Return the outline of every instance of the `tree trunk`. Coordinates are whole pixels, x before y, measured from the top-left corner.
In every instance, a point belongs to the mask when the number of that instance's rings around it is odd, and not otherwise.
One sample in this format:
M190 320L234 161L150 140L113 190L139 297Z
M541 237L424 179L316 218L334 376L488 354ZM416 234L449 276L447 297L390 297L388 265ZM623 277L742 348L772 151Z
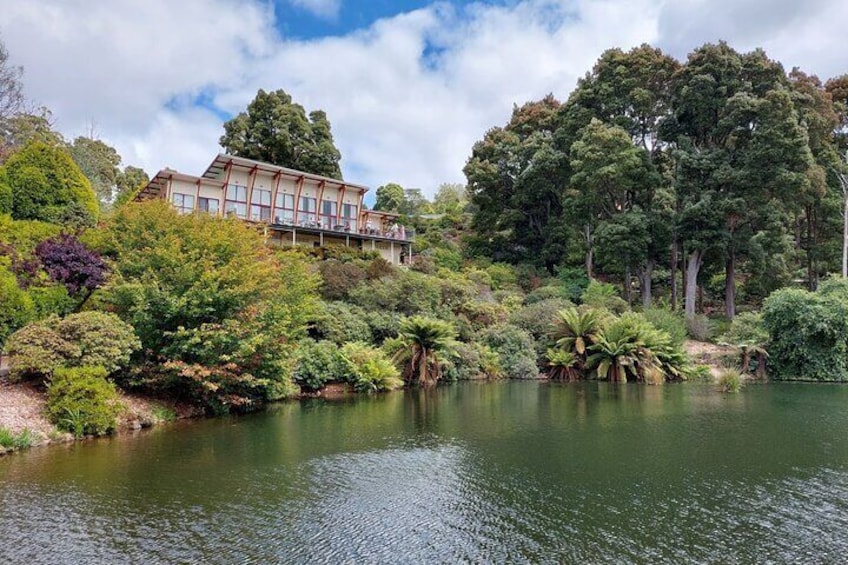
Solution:
M686 268L685 295L685 317L693 317L696 312L697 284L697 279L703 256L703 252L699 250L695 250L690 253L688 259Z
M750 352L748 347L743 347L742 356L741 371L748 374L750 365Z
M590 226L586 225L584 228L584 236L587 249L585 262L587 277L591 280L593 277L593 237Z
M624 283L624 296L627 303L629 307L632 306L632 288L631 281L632 277L631 268L630 264L628 263L625 268Z
M736 263L735 250L730 249L726 260L725 271L726 280L725 283L725 313L728 320L733 320L735 313L735 294L736 290L735 281L735 269Z
M677 311L678 291L676 279L676 274L678 266L678 243L675 239L672 243L671 249L670 268L671 278L670 276L671 292L671 307L672 311Z
M762 351L757 353L757 364L755 374L758 379L764 380L766 376L766 356Z
M654 260L648 260L644 268L640 267L637 271L637 276L639 279L641 297L643 309L647 309L651 307L652 301L652 276L655 264Z

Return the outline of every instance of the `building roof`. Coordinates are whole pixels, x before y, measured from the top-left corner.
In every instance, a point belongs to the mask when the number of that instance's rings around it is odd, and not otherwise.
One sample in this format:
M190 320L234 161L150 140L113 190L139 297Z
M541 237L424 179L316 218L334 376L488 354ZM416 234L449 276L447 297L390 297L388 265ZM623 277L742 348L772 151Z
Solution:
M279 174L283 176L306 179L338 186L343 186L347 189L352 188L364 192L370 190L366 186L341 180L296 170L246 158L223 154L218 154L202 175L204 179L221 180L228 166L251 170L255 169L275 175Z
M369 190L366 186L337 179L326 177L258 161L225 154L218 154L200 177L186 174L167 168L159 171L138 194L137 199L143 199L156 198L165 193L168 180L174 179L221 188L227 181L225 174L228 167L245 169L251 171L255 170L282 176L299 179L305 179L354 190L363 194Z

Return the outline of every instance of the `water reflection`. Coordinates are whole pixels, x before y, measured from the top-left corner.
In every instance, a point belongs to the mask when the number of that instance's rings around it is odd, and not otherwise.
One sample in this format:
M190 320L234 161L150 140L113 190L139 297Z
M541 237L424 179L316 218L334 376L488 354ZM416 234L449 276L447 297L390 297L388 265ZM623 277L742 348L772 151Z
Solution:
M787 385L753 386L740 395L720 395L708 387L533 383L469 384L339 401L314 400L280 405L263 414L190 423L108 440L37 450L0 460L0 562L59 563L118 562L203 563L495 561L567 562L608 560L644 562L715 561L838 561L848 548L848 439L842 431L848 423L848 388Z

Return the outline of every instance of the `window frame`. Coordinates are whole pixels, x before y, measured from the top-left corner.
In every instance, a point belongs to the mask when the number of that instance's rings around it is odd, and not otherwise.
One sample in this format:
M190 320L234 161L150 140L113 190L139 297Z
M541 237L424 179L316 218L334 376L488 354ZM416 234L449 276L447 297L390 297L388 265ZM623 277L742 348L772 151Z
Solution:
M231 212L235 212L236 216L242 219L246 219L248 210L247 199L247 187L235 184L229 184L226 189L225 202L225 212L228 217ZM240 191L243 191L243 200L239 199ZM235 190L235 195L231 193ZM233 198L230 196L236 196Z
M178 213L183 215L193 213L195 209L195 195L177 192L172 193L172 205L177 209ZM186 206L186 199L190 200L191 204L190 206ZM177 202L178 196L180 200L179 205Z

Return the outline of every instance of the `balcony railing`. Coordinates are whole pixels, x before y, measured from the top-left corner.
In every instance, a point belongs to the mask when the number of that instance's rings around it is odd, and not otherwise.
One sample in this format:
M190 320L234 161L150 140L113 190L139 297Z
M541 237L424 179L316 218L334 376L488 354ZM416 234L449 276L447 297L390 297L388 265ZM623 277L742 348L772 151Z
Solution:
M345 235L358 235L403 241L411 241L414 236L414 230L399 225L386 228L361 227L358 229L351 228L349 224L333 224L329 225L321 222L308 220L299 222L278 216L271 223L272 225L288 227L301 228Z

